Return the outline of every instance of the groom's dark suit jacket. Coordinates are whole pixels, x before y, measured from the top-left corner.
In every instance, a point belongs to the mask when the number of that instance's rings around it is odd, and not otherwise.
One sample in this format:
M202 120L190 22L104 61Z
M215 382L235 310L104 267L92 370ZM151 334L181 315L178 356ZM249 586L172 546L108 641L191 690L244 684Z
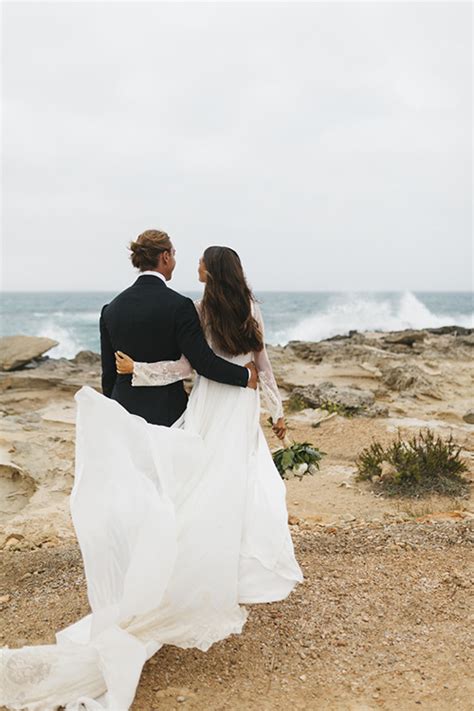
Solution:
M168 288L161 278L151 275L141 275L133 285L121 293L102 309L100 323L102 368L102 387L104 395L117 401L129 412L144 417L149 423L170 426L186 409L187 398L182 381L165 386L144 387L140 386L132 387L130 375L120 375L116 373L114 351L120 350L139 362L151 362L179 359L183 353L197 372L210 379L227 384L246 387L248 380L248 369L230 363L216 356L206 342L193 301Z

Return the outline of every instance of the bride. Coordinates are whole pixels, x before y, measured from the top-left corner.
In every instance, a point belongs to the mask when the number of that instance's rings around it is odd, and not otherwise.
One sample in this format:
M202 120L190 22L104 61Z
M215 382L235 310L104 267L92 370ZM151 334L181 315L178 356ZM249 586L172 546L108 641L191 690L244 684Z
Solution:
M206 651L212 644L242 630L248 614L243 605L283 600L302 579L287 525L285 487L275 467L259 421L260 391L229 386L198 375L183 416L170 428L150 424L87 386L77 393L76 477L71 497L71 513L84 561L91 614L56 634L57 644L0 651L0 703L13 710L48 711L64 705L68 711L94 710L127 711L133 701L143 665L164 643ZM256 364L261 388L278 437L286 435L282 404L264 344L264 328L261 313L246 282L237 252L225 247L208 247L200 261L199 276L205 284L203 299L195 305L212 350L234 364L245 365L252 357ZM118 373L132 373L133 387L160 387L188 377L193 372L187 359L140 364L119 351L116 355Z

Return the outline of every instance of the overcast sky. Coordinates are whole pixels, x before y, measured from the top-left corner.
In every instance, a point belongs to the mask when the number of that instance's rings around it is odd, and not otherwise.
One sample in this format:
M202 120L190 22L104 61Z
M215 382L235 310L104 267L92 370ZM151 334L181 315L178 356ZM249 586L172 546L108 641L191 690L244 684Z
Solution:
M3 288L19 290L120 290L134 278L125 246L146 227L167 230L178 249L178 265L172 285L179 290L195 288L197 259L206 245L223 244L237 248L255 290L471 289L471 111L471 4L451 2L441 3L77 3L3 3Z

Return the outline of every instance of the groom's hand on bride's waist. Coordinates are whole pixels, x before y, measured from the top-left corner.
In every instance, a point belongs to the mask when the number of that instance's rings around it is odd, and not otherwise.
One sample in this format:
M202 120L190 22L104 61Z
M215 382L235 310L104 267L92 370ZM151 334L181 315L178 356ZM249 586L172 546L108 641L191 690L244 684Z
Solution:
M243 366L249 370L249 379L247 385L250 388L256 390L258 382L258 373L254 362L252 361Z

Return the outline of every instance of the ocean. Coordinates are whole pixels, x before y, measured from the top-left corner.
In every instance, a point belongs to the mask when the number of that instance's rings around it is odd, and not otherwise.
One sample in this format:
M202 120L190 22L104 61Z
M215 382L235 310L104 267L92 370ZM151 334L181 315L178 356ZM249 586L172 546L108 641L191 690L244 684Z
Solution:
M267 343L283 345L292 340L319 340L338 334L345 334L352 330L393 330L457 325L467 327L474 327L473 301L471 292L369 292L365 293L331 292L257 292L265 323ZM51 337L60 343L48 353L52 357L72 357L80 350L99 351L98 319L101 307L114 297L115 293L93 292L2 292L0 305L0 336L20 334ZM186 292L193 298L198 298L198 292Z

